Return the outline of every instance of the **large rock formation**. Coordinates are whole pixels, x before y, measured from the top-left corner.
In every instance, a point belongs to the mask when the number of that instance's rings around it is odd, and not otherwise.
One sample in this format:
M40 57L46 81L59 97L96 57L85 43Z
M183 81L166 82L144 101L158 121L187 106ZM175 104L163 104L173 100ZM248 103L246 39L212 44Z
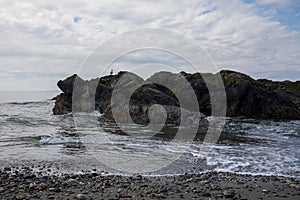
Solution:
M206 115L211 115L211 97L203 77L208 77L213 78L218 75L212 74L201 74L199 73L191 74L183 72L176 74L168 72L159 72L150 77L142 87L134 88L137 84L144 80L133 73L119 72L120 73L86 81L75 75L58 82L58 86L63 92L55 98L56 102L52 112L55 114L65 114L72 111L72 106L78 111L91 111L95 109L103 113L109 118L113 119L112 112L112 107L117 111L118 115L123 115L126 109L130 110L130 116L134 122L142 124L147 124L149 120L150 109L152 105L158 104L163 106L155 107L156 112L166 112L167 119L166 123L179 123L181 113L186 113L186 116L201 115L200 113L195 113L189 105L189 98L186 98L186 102L183 107L179 108L179 102L176 95L176 91L184 91L182 84L173 84L172 90L159 84L153 83L158 79L167 84L172 82L180 76L185 78L193 89L197 97L200 111ZM249 76L238 72L224 70L220 72L225 88L227 100L227 117L242 117L262 119L300 119L300 81L294 82L287 81L283 82L275 82L263 79L259 80L255 80ZM132 88L136 89L128 102L120 100L117 104L111 103L111 98L116 85L124 74L130 74L129 78L121 80L125 88ZM72 105L72 99L74 96L81 99L75 102L79 105ZM93 102L79 101L92 98ZM127 91L123 89L119 91L126 95Z

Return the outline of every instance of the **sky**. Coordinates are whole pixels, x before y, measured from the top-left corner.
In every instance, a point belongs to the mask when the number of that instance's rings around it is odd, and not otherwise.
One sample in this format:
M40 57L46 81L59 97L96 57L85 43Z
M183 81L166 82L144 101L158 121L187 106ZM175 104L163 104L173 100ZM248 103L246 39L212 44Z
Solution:
M219 69L229 69L246 73L256 78L266 78L276 80L300 80L300 0L211 0L207 1L185 0L156 0L150 1L138 0L85 1L75 0L69 1L59 0L44 1L40 0L16 1L0 0L0 91L34 91L57 90L56 81L78 72L80 67L87 57L95 48L109 40L123 33L137 29L148 28L161 28L174 31L197 42L208 54ZM159 56L155 59L162 59L162 65L167 65L163 60L172 60L149 52L146 55ZM147 64L150 60L141 59L137 54L131 56L143 63Z

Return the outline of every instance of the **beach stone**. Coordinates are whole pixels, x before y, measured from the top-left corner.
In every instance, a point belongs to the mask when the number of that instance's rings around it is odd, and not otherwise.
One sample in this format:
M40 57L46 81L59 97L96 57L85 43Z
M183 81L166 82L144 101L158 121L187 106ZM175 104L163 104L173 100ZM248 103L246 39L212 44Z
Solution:
M2 187L0 187L0 193L4 192L6 190Z
M223 195L227 198L233 198L235 196L235 192L232 190L225 190L223 193Z
M20 194L21 195L17 195L16 198L15 196L16 200L22 200L26 198L24 195Z
M44 175L43 174L42 179L49 179L49 176L48 175Z
M195 179L191 178L188 178L190 179L185 180L185 183L188 183L193 181Z
M86 200L86 197L82 194L78 194L76 197L76 199L81 200Z
M10 188L13 188L17 186L17 184L15 183L11 183L7 186Z
M161 199L166 199L166 196L162 194L155 194L155 197Z
M58 193L62 191L61 188L57 187L55 188L53 188L53 192L54 192Z
M71 177L68 181L72 183L77 181L76 180L72 178Z
M206 174L204 174L200 176L200 180L205 180L209 179L209 176Z
M207 192L205 192L201 195L204 197L211 197L211 193Z
M36 186L36 184L32 183L30 183L29 186L29 190L33 190Z
M262 192L265 193L269 193L271 191L266 190L268 189L263 189Z
M38 189L43 190L47 189L48 187L49 186L45 183L41 183L38 185Z
M4 167L4 171L11 171L11 168L9 167Z
M300 189L300 185L298 184L291 184L288 186L293 187L299 189Z
M204 180L204 181L199 182L202 184L208 184L210 182L208 180Z

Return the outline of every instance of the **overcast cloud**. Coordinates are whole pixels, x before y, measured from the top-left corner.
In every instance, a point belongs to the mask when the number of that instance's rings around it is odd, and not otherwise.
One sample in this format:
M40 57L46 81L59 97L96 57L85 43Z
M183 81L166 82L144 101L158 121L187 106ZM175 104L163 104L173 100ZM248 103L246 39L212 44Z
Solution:
M231 69L248 73L256 78L287 79L293 80L300 79L300 30L296 28L300 18L300 9L297 1L285 0L250 0L246 1L238 0L225 1L221 0L199 1L192 0L188 1L175 0L151 1L81 1L77 0L67 1L60 0L44 1L37 0L23 1L10 1L0 0L0 90L51 90L56 89L56 81L77 72L85 57L99 44L117 35L134 29L150 27L159 28L165 28L179 32L196 41L208 52L219 69ZM165 65L166 56L161 63Z

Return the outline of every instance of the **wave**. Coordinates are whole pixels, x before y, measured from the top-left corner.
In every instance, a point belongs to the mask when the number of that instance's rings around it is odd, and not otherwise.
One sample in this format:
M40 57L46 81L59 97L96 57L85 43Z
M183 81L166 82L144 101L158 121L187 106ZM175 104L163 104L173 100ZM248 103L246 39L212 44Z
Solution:
M82 144L82 141L78 138L70 138L54 137L42 137L40 141L39 140L40 145L58 145L71 143L76 144Z
M48 104L50 100L47 100L43 101L35 101L21 102L11 102L3 103L1 104L16 105L25 105L36 104L41 105Z

